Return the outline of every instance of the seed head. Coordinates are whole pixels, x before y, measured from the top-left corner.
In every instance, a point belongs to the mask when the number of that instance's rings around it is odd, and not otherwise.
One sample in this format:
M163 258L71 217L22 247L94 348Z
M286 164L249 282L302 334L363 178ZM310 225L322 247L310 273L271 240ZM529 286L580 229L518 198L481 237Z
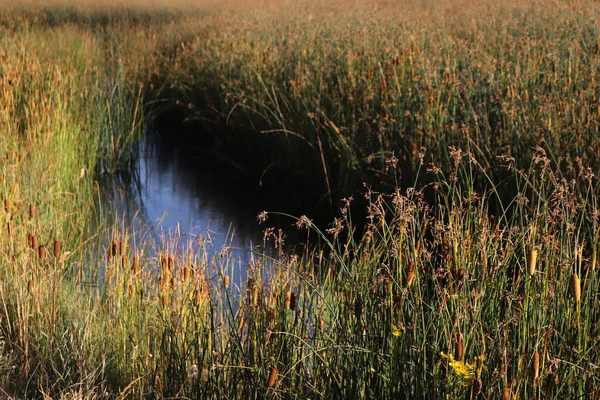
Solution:
M278 369L275 367L273 367L269 375L267 383L267 388L269 388L273 387L276 382L278 374Z
M537 247L532 247L530 251L528 263L528 272L530 276L534 275L536 271L536 266L538 255L538 251Z
M61 243L59 240L55 240L54 243L54 249L53 253L55 258L57 258L60 256L61 248Z
M569 290L571 297L576 301L574 302L579 302L581 299L581 286L580 279L578 275L579 274L572 274L570 280Z

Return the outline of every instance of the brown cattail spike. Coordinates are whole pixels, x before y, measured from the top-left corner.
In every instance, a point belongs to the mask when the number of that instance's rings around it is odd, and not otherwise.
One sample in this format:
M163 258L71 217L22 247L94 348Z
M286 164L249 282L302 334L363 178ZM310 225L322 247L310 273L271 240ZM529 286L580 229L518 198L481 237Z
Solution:
M7 224L7 235L11 238L14 231L13 221L8 221Z
M270 388L274 386L276 382L278 374L278 369L275 367L273 367L270 372L267 382L267 388Z
M57 258L60 256L61 248L61 243L59 240L55 240L54 243L54 249L53 253L55 258Z
M125 242L121 240L119 243L119 253L120 255L124 255L126 250L126 246Z
M33 293L34 287L34 285L33 280L29 280L28 283L27 288L28 286L28 291L29 293Z
M286 309L290 308L291 302L291 296L292 292L290 291L289 291L285 293L285 297L284 308Z
M31 247L34 251L35 250L38 248L38 239L37 235L33 234L31 237Z
M123 254L121 257L121 264L123 269L127 269L129 265L129 259L127 255Z
M407 267L406 283L406 287L410 287L414 279L415 275L415 265L414 261L410 260Z
M29 206L29 217L30 219L34 219L36 215L36 207L34 203L31 203Z
M464 341L462 333L459 332L456 336L455 341L455 346L454 359L457 361L461 361L463 357L464 353Z
M139 272L139 259L136 255L133 260L132 271L134 274L138 274Z
M538 251L537 247L533 247L530 251L528 263L528 272L530 276L534 275L536 271L536 267L538 255Z
M172 256L169 256L168 259L168 271L172 271L174 267L174 260Z
M225 275L224 278L224 286L226 289L229 288L229 283L230 279L228 275Z
M130 297L134 297L135 295L135 287L133 285L129 285L128 288L128 293Z
M511 400L511 392L509 388L505 388L503 391L502 396L502 400Z
M536 351L533 353L531 367L531 376L533 381L536 381L539 377L539 372L540 358L539 353L540 352Z
M189 279L190 275L190 268L186 266L182 270L182 281L185 282Z
M7 214L10 214L11 210L11 203L9 199L4 199L4 203L5 211Z
M116 240L112 240L109 252L109 259L112 259L117 253L117 247L118 245Z
M44 245L40 245L38 248L38 253L39 259L43 261L45 258L45 247Z
M290 310L294 311L296 309L297 303L297 294L293 292L291 294L290 300L290 304L289 306Z
M569 290L570 294L575 301L575 302L579 302L581 299L581 286L580 279L578 275L579 274L572 274L570 280Z

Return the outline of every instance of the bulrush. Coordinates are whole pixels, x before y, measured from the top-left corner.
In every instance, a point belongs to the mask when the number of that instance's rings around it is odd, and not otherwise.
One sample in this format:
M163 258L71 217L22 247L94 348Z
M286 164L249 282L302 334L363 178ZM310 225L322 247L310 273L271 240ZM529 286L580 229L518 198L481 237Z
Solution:
M415 264L412 260L408 262L406 280L406 287L410 287L414 279L415 275Z
M122 268L125 269L129 266L129 259L127 255L125 254L124 253L121 257L121 260Z
M29 280L27 285L28 291L29 293L33 293L34 287L34 285L33 280Z
M36 207L34 203L30 203L29 208L29 217L30 219L34 219L36 215Z
M182 273L181 278L183 282L186 282L190 277L190 268L186 266L182 269Z
M229 288L229 283L230 279L228 275L225 275L224 278L224 286L226 289Z
M139 259L136 255L133 259L132 268L132 272L137 275L139 272Z
M502 396L502 400L511 400L511 392L509 388L505 388L503 391Z
M111 259L116 256L117 250L117 245L118 245L116 240L113 240L111 243L110 250L109 248L108 258Z
M129 296L133 298L135 295L135 288L134 286L130 284L128 287L128 292Z
M120 255L124 255L126 250L126 245L125 241L121 240L119 243L119 253Z
M10 214L11 210L11 203L9 199L5 198L4 201L5 212L8 214Z
M46 250L44 245L40 245L38 248L38 253L39 259L43 261L45 258L45 254Z
M538 248L536 247L532 247L530 251L528 263L528 272L530 276L534 275L536 271L536 267L538 255Z
M533 353L531 365L531 376L533 381L536 381L539 377L539 372L540 358L539 353L540 352L536 351Z
M168 270L169 272L173 271L174 267L174 260L172 256L169 256L168 259Z
M570 294L575 301L578 302L581 300L581 288L580 279L578 275L579 274L572 274L570 279L569 290Z
M53 253L55 258L57 258L60 256L61 250L61 243L59 240L55 240L54 243Z
M267 382L267 388L269 388L273 387L276 382L278 374L278 369L275 367L273 367L270 372Z
M455 342L455 346L454 359L457 361L461 361L463 357L464 353L464 341L463 336L461 332L460 332L456 334Z
M32 249L35 250L38 248L38 239L37 235L33 234L31 236L31 240L30 244Z
M285 297L284 306L285 309L289 309L291 304L291 297L292 293L293 292L289 291L285 293Z
M297 303L297 294L293 292L291 293L290 302L290 310L294 311L296 309Z
M161 254L160 257L160 262L161 268L164 272L167 268L167 259L165 255Z

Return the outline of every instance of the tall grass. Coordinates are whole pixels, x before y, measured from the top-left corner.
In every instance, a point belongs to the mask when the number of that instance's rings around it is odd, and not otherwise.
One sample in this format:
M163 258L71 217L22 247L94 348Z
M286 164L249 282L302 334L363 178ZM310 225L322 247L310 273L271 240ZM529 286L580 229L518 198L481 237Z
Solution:
M203 3L193 11L128 4L114 8L92 2L76 9L58 1L47 7L8 8L0 19L0 160L0 275L0 387L8 396L66 398L490 398L592 398L599 395L598 223L596 43L597 6L593 3L528 5L452 2L391 5L305 3L302 7L270 2L237 6ZM315 239L295 254L283 251L283 233L269 229L267 212L264 247L252 251L251 263L240 266L231 248L214 248L210 235L198 237L183 249L178 236L155 239L117 221L109 224L91 209L97 192L96 175L126 170L146 112L183 108L188 119L203 127L213 151L260 176L295 176L336 210L343 194L360 193L362 203L347 197L327 230L303 216L289 219ZM366 213L366 226L356 225L353 214Z

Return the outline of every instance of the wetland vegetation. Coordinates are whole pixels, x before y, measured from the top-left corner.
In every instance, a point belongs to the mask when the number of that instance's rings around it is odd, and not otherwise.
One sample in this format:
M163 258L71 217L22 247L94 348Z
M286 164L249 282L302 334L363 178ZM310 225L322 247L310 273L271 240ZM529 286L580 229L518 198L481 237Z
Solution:
M0 394L13 398L402 398L535 399L600 398L600 296L597 254L599 237L600 7L595 1L365 1L337 1L155 2L132 0L119 2L42 0L0 6ZM139 235L136 224L110 217L97 206L102 175L130 173L148 118L168 116L185 123L207 158L252 182L271 188L286 180L281 199L294 198L307 212L290 215L283 204L257 216L265 231L262 246L248 250L240 277L240 261L227 246L215 246L210 235L199 235L182 248L178 235ZM271 228L269 216L283 215L308 238L305 245L287 250L283 231ZM312 222L325 213L332 223Z

